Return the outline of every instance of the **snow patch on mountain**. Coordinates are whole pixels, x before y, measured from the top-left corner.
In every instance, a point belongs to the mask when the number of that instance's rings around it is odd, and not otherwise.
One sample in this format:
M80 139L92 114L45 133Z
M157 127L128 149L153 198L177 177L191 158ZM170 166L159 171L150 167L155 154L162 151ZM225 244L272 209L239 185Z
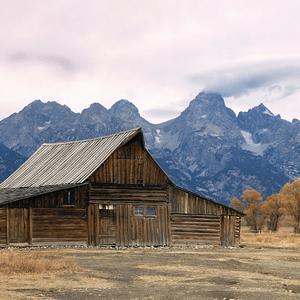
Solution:
M161 138L160 129L156 129L156 132L155 141L157 144L161 143Z
M274 115L271 111L266 108L265 109L263 112L263 114L266 114L270 116L274 116Z
M242 130L241 129L241 133L245 141L245 143L241 145L241 148L245 150L249 151L258 156L262 156L264 152L268 146L261 143L256 143L253 141L252 134L249 132Z
M178 133L171 134L173 133L162 130L158 129L156 130L155 141L155 148L159 148L160 149L162 148L167 149L171 151L174 151L179 145Z

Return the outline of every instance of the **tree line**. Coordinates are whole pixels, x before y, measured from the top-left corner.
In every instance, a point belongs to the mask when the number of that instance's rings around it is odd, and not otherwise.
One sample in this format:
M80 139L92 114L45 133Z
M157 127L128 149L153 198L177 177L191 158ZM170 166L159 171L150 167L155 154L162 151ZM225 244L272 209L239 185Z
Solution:
M245 215L245 219L248 226L255 232L260 232L266 224L269 230L274 231L278 230L280 218L284 216L290 216L292 221L293 227L295 233L300 233L300 178L292 182L287 183L282 187L279 193L273 194L264 199L263 198L260 192L254 189L245 190L239 199L235 197L231 200L231 207L243 212Z

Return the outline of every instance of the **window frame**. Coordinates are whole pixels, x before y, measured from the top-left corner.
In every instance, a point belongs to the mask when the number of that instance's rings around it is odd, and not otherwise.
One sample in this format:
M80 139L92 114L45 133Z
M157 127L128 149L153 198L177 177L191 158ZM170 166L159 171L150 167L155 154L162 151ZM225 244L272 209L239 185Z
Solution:
M145 208L142 206L138 206L134 207L134 213L135 217L144 217L145 212ZM142 210L142 213L140 214L137 213L137 210Z
M74 207L76 203L75 191L70 191L70 190L68 191L64 191L63 196L63 206L66 207ZM66 200L67 197L67 202Z
M154 206L147 206L146 209L146 215L144 216L148 217L153 218L157 217L157 208ZM148 211L149 209L153 209L154 210L154 214L149 214Z
M157 216L157 207L155 206L148 206L144 205L146 206L135 206L134 209L134 216L137 217L152 218L156 218ZM149 214L148 211L149 209L152 210L150 209L154 210L154 214ZM142 212L141 213L137 213L137 210L142 210Z

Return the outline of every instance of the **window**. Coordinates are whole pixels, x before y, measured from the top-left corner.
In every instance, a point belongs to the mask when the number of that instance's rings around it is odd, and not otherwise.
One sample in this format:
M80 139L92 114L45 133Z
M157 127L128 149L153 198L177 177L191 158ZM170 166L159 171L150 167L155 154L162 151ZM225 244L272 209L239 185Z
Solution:
M135 207L135 216L143 216L144 214L144 208L142 207Z
M154 207L147 207L147 216L156 216L156 208Z
M64 191L63 205L68 206L74 206L75 204L75 192L73 191L66 191L65 193Z
M110 204L99 204L99 210L114 210L115 208L115 206Z
M115 206L110 204L99 204L99 213L101 217L115 217L116 212L115 210Z

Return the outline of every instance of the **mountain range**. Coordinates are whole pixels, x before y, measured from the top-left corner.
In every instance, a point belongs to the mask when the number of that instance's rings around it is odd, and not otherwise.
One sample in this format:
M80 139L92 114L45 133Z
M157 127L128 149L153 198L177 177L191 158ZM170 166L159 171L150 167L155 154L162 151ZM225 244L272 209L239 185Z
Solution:
M220 94L209 92L201 92L178 117L160 124L153 124L142 118L134 104L126 100L117 101L109 110L98 103L91 104L89 108L85 109L80 113L75 113L68 107L53 101L45 103L39 100L33 102L20 111L0 121L0 181L15 169L44 142L68 141L96 137L136 127L143 127L147 147L163 168L177 184L216 199L223 203L228 203L233 196L240 196L244 189L254 188L262 192L264 196L277 192L284 183L300 176L300 121L295 119L291 122L283 119L278 115L274 115L265 105L261 104L245 112L241 112L237 115L225 105L224 100Z

